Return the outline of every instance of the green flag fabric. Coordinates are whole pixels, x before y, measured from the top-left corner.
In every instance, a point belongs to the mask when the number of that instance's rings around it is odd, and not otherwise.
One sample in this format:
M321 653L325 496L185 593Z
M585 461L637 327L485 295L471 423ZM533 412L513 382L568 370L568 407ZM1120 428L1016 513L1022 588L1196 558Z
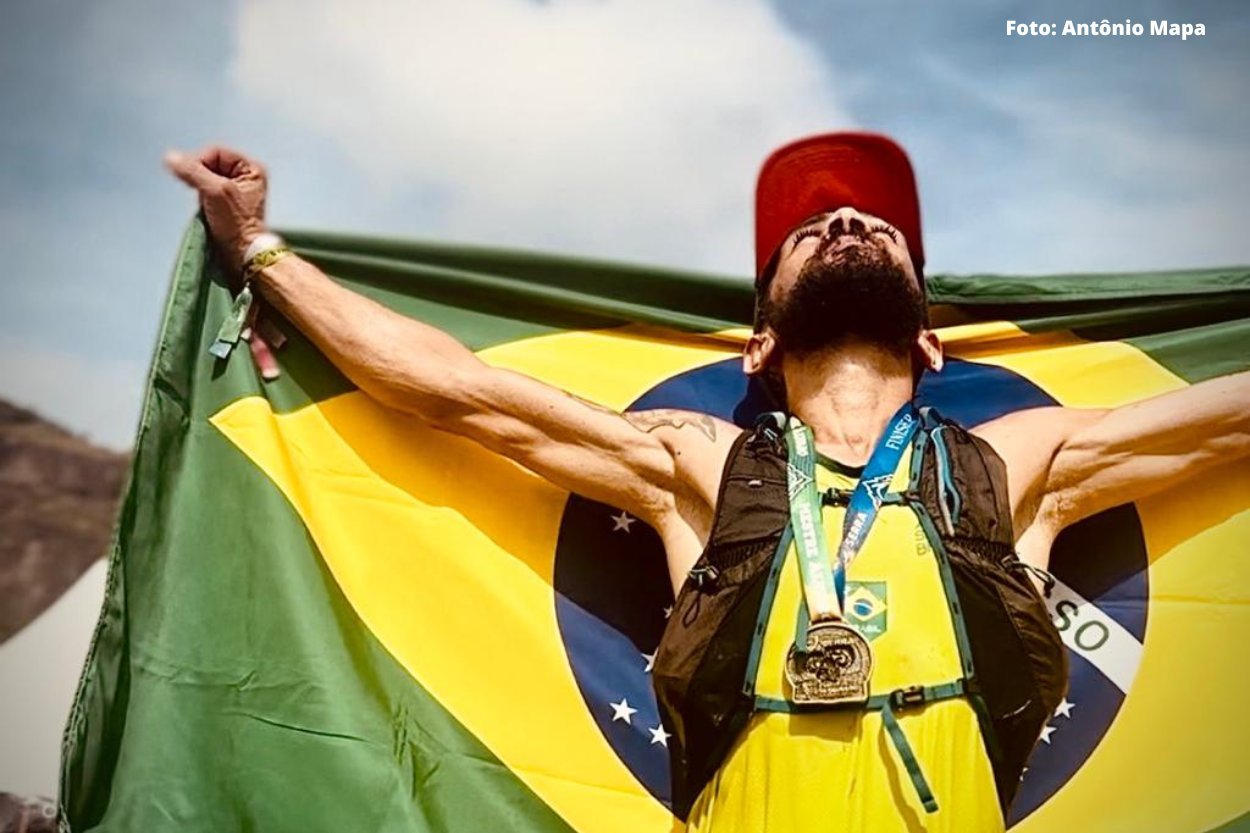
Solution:
M182 242L147 389L130 480L112 544L105 602L65 734L59 810L68 831L671 831L680 826L668 810L668 758L648 671L672 596L657 535L622 511L568 494L491 452L383 407L359 392L289 324L279 380L262 382L244 348L221 361L207 352L232 300L196 219ZM1250 474L1244 464L1219 467L1198 482L1098 515L1066 531L1053 551L1058 590L1050 606L1073 660L1070 690L1030 762L1010 821L1020 831L1234 830L1250 809L1250 723L1235 716L1246 684L1242 638L1250 634ZM738 363L753 308L751 281L529 253L289 231L291 245L342 283L401 313L443 328L492 364L515 369L614 409L692 408L749 426L767 404ZM1114 406L1250 367L1250 268L1116 275L929 277L929 290L950 364L922 381L919 398L968 425L1039 405Z

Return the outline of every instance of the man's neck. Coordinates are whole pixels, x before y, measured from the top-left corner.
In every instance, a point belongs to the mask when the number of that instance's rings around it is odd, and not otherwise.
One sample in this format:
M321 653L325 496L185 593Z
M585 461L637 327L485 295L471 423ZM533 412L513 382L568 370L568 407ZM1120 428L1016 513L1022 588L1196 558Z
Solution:
M842 345L799 358L787 358L783 367L790 410L812 429L817 450L844 465L857 466L865 464L892 417L914 394L912 368L907 358L893 355L877 347L863 344Z

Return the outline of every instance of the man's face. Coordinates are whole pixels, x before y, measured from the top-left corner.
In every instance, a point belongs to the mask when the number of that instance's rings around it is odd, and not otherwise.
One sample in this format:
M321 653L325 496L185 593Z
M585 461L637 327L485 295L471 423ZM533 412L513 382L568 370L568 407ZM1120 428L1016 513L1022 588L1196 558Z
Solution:
M924 296L902 233L881 219L847 207L811 218L788 234L778 251L776 269L762 308L766 324L771 328L783 352L801 356L825 347L852 340L874 344L897 354L907 354L922 332L926 316Z

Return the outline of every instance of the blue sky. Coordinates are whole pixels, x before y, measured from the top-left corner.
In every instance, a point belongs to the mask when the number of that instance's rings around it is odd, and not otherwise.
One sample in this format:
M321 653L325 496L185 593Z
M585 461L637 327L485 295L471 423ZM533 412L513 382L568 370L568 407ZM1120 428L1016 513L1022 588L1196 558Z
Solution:
M1242 203L1250 188L1250 10L1239 2L1054 2L845 3L838 0L460 0L431 3L387 0L263 0L245 3L7 0L0 8L0 209L0 395L30 404L75 430L117 448L129 445L172 257L194 202L158 163L164 149L227 142L261 158L271 170L270 223L539 248L748 275L751 261L751 194L756 166L772 146L805 133L853 126L891 133L911 152L920 183L930 271L1028 273L1250 264L1250 237L1242 229ZM1006 20L1062 20L1202 21L1204 38L1007 38Z

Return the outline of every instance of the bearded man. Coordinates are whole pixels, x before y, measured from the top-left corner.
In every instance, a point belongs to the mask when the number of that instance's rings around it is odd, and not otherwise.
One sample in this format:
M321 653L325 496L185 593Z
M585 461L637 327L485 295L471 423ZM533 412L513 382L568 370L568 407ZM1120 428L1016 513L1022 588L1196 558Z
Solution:
M668 411L613 413L522 374L488 365L447 334L348 291L286 248L264 225L265 173L258 163L226 148L166 157L172 172L197 191L214 241L228 263L323 351L361 390L392 407L507 456L563 488L636 515L659 532L677 600L655 660L654 679L672 757L674 810L695 831L1001 831L1027 757L1066 688L1065 652L1044 605L1051 545L1060 530L1082 518L1173 485L1217 462L1250 454L1250 373L1227 376L1116 409L1041 408L1017 412L969 429L914 403L919 378L942 370L943 350L927 319L918 198L909 161L894 142L872 134L828 134L785 145L766 161L758 181L756 229L757 315L743 358L744 372L761 378L780 408L746 429L705 414ZM847 620L848 585L889 582L892 627L884 634L865 634Z

